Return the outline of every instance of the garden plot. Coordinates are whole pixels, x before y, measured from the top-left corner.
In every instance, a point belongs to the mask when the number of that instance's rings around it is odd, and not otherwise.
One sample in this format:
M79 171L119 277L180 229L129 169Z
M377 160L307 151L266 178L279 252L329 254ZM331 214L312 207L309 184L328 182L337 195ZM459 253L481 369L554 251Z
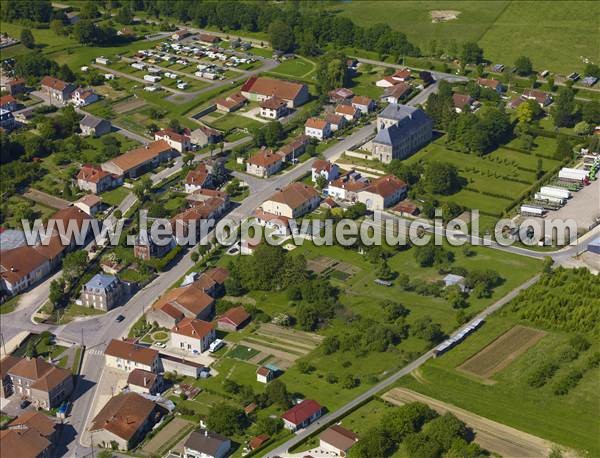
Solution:
M317 274L321 274L327 270L335 266L339 262L335 259L330 257L320 256L313 259L307 260L307 269L312 271Z
M496 339L473 356L468 359L458 367L458 369L469 374L488 379L506 367L547 334L543 331L519 325L518 324Z
M135 110L142 107L146 105L146 101L142 99L136 98L132 98L116 104L113 107L114 111L120 114Z
M309 354L319 345L323 337L318 335L284 328L270 324L265 324L260 327L256 333L244 339L240 344L260 352L255 357L247 360L257 364L263 362L267 359L269 363L274 364L282 369L286 369L292 365L298 359Z

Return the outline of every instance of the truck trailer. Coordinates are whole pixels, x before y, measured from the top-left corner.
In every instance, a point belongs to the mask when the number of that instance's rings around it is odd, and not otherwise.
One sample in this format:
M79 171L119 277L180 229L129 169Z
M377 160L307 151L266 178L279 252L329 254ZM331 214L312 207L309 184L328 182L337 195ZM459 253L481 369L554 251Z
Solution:
M562 180L568 181L581 182L587 182L589 179L589 171L581 169L567 168L562 168L558 174L558 178Z
M539 192L542 194L553 197L565 199L569 199L571 197L571 193L568 189L556 187L548 186L542 186Z

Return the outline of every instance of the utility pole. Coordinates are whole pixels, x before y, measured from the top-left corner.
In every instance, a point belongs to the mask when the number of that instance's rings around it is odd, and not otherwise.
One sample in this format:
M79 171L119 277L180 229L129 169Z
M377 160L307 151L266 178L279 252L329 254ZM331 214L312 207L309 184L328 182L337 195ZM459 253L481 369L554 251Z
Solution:
M2 345L2 349L5 356L7 355L6 351L4 338L2 333L0 331L0 340Z
M81 345L82 347L86 346L84 344L84 335L83 328L81 328Z

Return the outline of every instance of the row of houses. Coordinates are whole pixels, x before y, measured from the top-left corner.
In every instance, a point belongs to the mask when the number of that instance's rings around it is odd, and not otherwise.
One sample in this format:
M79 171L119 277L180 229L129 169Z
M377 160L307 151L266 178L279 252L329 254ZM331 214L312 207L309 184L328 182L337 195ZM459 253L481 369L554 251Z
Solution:
M45 76L41 81L41 85L42 91L46 93L49 97L51 102L57 102L61 104L71 103L79 107L88 105L99 100L98 96L93 90L79 87L51 76Z
M287 144L275 151L264 147L254 155L247 159L246 164L246 172L259 177L266 178L280 171L286 163L294 163L297 157L303 154L310 142L310 138L305 135L300 135Z

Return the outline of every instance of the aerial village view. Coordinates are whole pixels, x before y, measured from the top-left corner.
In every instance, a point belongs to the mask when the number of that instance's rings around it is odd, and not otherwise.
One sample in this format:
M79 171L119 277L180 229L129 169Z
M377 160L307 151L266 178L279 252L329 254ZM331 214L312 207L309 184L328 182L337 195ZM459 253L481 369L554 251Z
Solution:
M600 458L600 1L418 0L0 0L0 458L238 458L242 457L295 458Z

